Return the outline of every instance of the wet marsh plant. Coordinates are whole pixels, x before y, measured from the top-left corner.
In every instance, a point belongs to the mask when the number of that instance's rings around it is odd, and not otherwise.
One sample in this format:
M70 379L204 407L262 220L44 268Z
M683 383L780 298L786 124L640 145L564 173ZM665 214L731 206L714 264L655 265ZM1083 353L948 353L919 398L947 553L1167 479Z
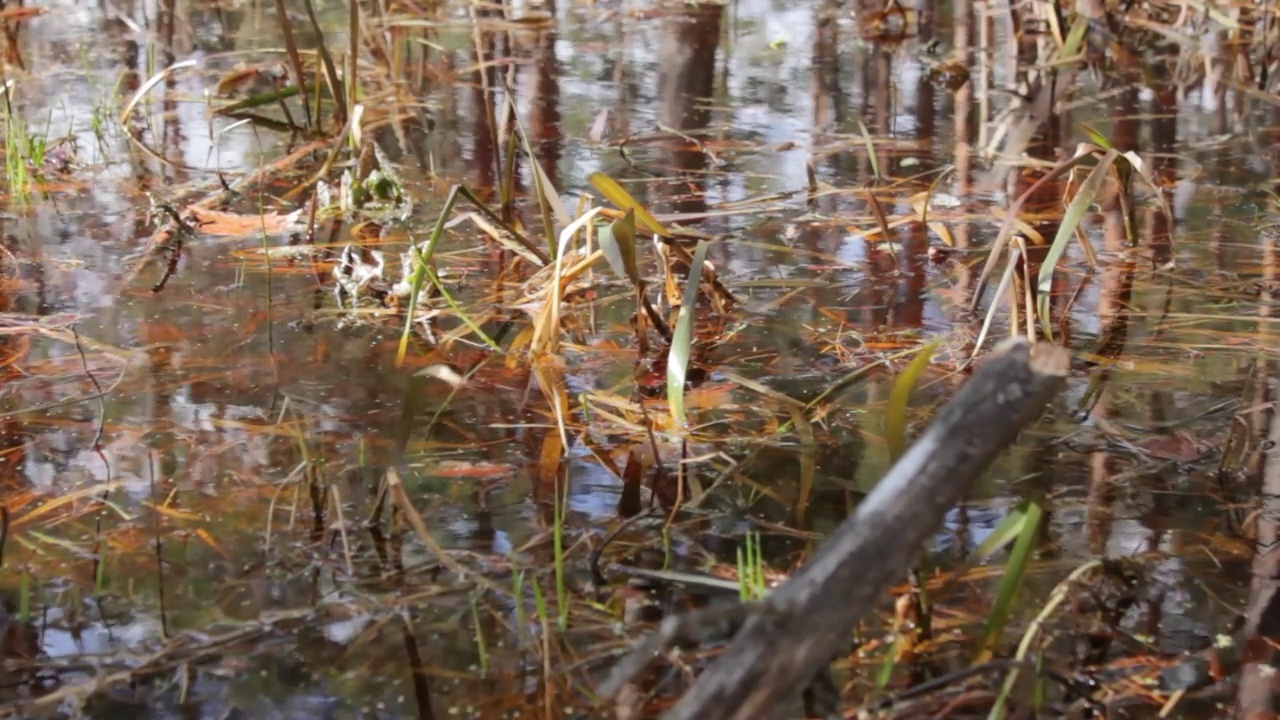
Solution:
M1073 240L1080 243L1090 264L1097 266L1097 256L1081 227L1081 223L1109 180L1114 182L1117 201L1126 209L1131 205L1135 178L1140 178L1153 193L1160 213L1172 224L1173 215L1148 165L1134 151L1120 152L1098 133L1086 126L1086 130L1098 144L1080 143L1074 156L1055 165L1026 189L1016 200L1008 211L997 235L992 243L972 297L970 311L976 311L983 299L983 291L1002 258L1008 258L1007 270L988 312L984 332L1005 289L1013 290L1015 286L1015 266L1030 272L1029 263L1014 261L1026 256L1026 239L1014 235L1024 205L1040 190L1056 180L1067 176L1091 160L1095 161L1087 176L1070 197L1034 282L1027 276L1024 287L1028 300L1023 307L1028 337L1034 339L1036 320L1043 337L1053 339L1050 305L1052 285L1059 263ZM1017 328L1016 316L1021 302L1015 293L1009 307L1015 319L1012 327ZM1131 243L1137 241L1127 210L1125 232ZM1034 288L1034 306L1029 300ZM981 348L980 342L974 349L975 355ZM1018 242L1024 243L1019 250Z
M739 594L740 600L745 603L764 598L768 591L768 585L765 573L759 533L749 532L745 535L743 544L737 550L737 563Z
M4 147L6 178L9 195L19 207L25 206L29 200L36 177L44 163L48 144L46 136L29 132L25 121L15 113L8 86L6 83L4 95Z
M554 557L554 570L559 630L563 632L567 631L571 604L566 582L564 526L569 502L569 484L566 476L564 483L557 482L554 493L553 549ZM565 490L560 490L561 484Z
M1007 306L1013 332L1035 337L1071 338L1053 322L1048 283L1078 251L1104 271L1109 257L1096 261L1086 237L1093 207L1109 197L1112 184L1121 188L1141 177L1103 137L1092 137L1085 157L1060 170L1037 191L1059 181L1066 190L1048 203L1021 199L1021 189L994 203L974 190L971 167L938 168L945 162L930 124L918 122L920 137L906 137L878 120L895 117L891 108L873 107L877 93L867 92L867 111L849 134L830 133L815 142L801 174L772 173L787 162L780 151L752 146L751 133L710 132L680 127L657 138L680 146L679 154L711 158L716 167L672 163L640 142L634 117L618 117L619 143L605 144L593 128L592 165L602 169L588 178L564 179L563 172L582 165L560 149L581 152L571 131L550 140L581 108L568 106L545 113L555 118L548 123L517 111L530 102L542 113L561 99L525 86L523 47L514 38L537 22L553 32L593 11L583 6L544 21L514 6L429 7L422 13L414 3L392 3L385 17L380 6L347 5L340 16L315 3L298 4L291 19L286 13L292 4L276 0L283 50L251 70L281 64L288 74L274 73L270 92L243 92L245 98L211 100L207 107L219 116L270 112L274 127L255 119L255 128L277 127L297 149L295 133L314 143L308 151L270 168L256 160L246 164L261 181L242 184L229 172L225 189L207 176L211 209L237 201L242 211L255 202L254 254L268 260L265 271L239 247L227 252L239 261L231 275L252 297L252 319L228 347L264 349L281 360L275 380L282 385L299 382L291 366L297 334L280 314L303 304L291 302L312 288L294 283L310 263L321 286L330 280L329 261L366 252L386 252L389 268L396 268L395 256L402 252L401 277L388 279L391 300L352 321L392 325L396 336L383 343L376 327L365 359L385 367L360 376L381 396L388 383L406 396L423 394L435 405L433 414L406 413L395 440L454 450L468 460L493 460L522 468L544 462L558 470L537 475L542 487L553 486L550 513L544 496L523 504L526 477L475 480L465 475L451 482L449 493L489 493L497 486L509 508L536 505L537 517L509 514L501 518L502 541L515 546L506 560L484 539L458 538L452 514L469 514L472 508L447 507L441 517L416 483L402 484L393 470L379 487L378 512L391 500L390 521L378 514L378 523L409 539L410 561L428 557L430 580L401 564L395 546L376 562L383 579L396 590L385 594L362 583L354 594L376 606L413 595L416 609L432 604L438 589L470 593L471 642L488 693L498 695L510 689L499 669L507 667L504 630L491 631L500 612L486 603L494 596L514 598L514 622L522 664L536 656L550 695L575 693L562 665L596 654L600 648L576 644L597 629L593 613L631 599L629 586L597 605L571 589L581 558L574 540L594 537L601 515L575 513L582 492L601 493L583 485L581 476L559 471L562 462L578 473L586 463L621 480L638 508L641 487L656 497L668 522L634 545L652 550L665 570L706 556L701 526L718 520L724 496L745 497L773 538L785 534L806 550L837 515L841 517L857 505L860 495L845 488L873 485L877 472L867 470L866 455L878 466L907 452L909 438L930 407L911 403L950 387L951 377L921 381L934 362L939 366L970 355L967 336L955 342L949 334L965 336L969 321L917 312L933 288L952 283L964 292L974 286L968 274L975 249L966 242L971 228L990 252L992 268L985 275ZM1012 530L1003 523L990 536L1015 549L1010 559L981 566L970 557L963 573L948 576L949 566L918 573L919 593L927 590L945 618L965 623L960 641L938 640L944 654L957 649L967 657L979 645L994 659L1018 628L1035 587L1024 582L1031 556L1034 525L1008 505L992 504L1002 516L1021 520ZM364 509L362 491L336 482L346 451L320 436L296 431L303 419L295 416L296 444L289 448L289 462L299 463L279 487L249 488L253 474L279 478L276 453L264 464L246 456L232 474L231 489L265 495L293 484L293 510L280 517L307 515L307 499L331 550L322 567L343 569L325 577L337 595L347 592L346 583L366 576L368 559L362 533L346 534L347 518ZM291 256L288 268L269 261L281 247L267 247L266 207L275 197L304 209L321 181L332 187L348 167L352 201L312 212L306 238L308 255ZM353 424L360 438L355 465L395 467L403 458L403 445L388 459L366 400L349 396L350 377L330 387L320 374L303 381L328 392L324 433L345 434ZM125 122L134 141L183 135L168 102L186 102L174 89L188 85L201 69L180 59L167 68L156 67L145 89L158 99L147 103L145 122ZM890 686L934 650L904 630L880 617L867 622L868 637L886 627L902 641L880 657L879 671L861 666L852 671L854 684ZM713 571L721 586L745 600L762 598L768 589L761 537L754 530L737 539L737 582L723 580L734 570L721 563ZM320 362L366 343L351 332L351 323L335 329L313 319L330 318L326 294L306 320L306 339L315 345L302 353L323 373L336 363ZM51 154L45 145L25 139L16 127L6 137L6 162L25 160L7 168L15 198L21 187L34 187L41 156ZM185 269L193 293L221 283L218 249L209 249L212 226L189 221L188 247L203 255L194 270ZM273 573L291 564L293 547L316 547L300 517L296 528L267 530ZM180 487L173 497L187 503L192 519L175 511L172 520L202 531L227 532L216 504L209 523L196 517L218 499L188 493ZM83 579L102 595L108 557L114 576L127 572L132 550L99 537L97 575ZM1083 25L1065 8L1056 8L1070 24L1048 32L1059 49L1057 68L1076 62ZM724 283L750 297L750 306L740 313L725 312L712 261L722 258L731 275ZM403 102L427 108L444 122L429 134L399 120ZM378 199L405 211L377 217L378 232L363 234ZM983 600L980 613L948 593L942 581L965 584L966 597ZM803 395L776 389L774 382L808 374L821 379L801 382ZM219 418L210 435L244 431L252 422ZM949 99L921 92L916 106L932 110L952 107ZM202 201L171 200L175 217L196 216ZM451 605L450 628L466 636L467 609ZM993 244L986 243L993 213L1012 227ZM876 78L897 77L899 58L885 54ZM391 161L378 156L378 174L365 172L365 161L383 147L396 150ZM924 267L922 252L936 249L958 261ZM868 271L854 255L878 251L887 262ZM1053 171L1056 158L1020 168L1029 177ZM167 162L181 161L172 148L158 142L149 151ZM204 333L205 325L174 323L171 336ZM726 199L727 187L768 194L768 198ZM448 393L414 383L425 374L449 383ZM120 345L152 347L124 330L132 323L122 322ZM237 125L208 138L229 143L247 128ZM545 67L555 74L575 64L553 54ZM653 458L617 468L621 458L638 454L637 447ZM387 184L381 171L403 168L405 181ZM968 123L967 100L956 97L957 123ZM962 517L953 529L960 544L964 544L970 521ZM1134 242L1141 232L1125 210L1126 236ZM421 207L433 204L427 233L420 232ZM972 133L957 126L956 142L972 146ZM150 51L139 67L164 62L158 51ZM212 380L239 394L240 379ZM513 572L497 589L485 584L509 569ZM96 108L94 133L100 139L107 131ZM602 644L618 642L615 617ZM237 440L218 437L209 447L235 447ZM1057 631L1046 616L1038 633L1045 637ZM461 162L438 149L443 144L460 151ZM531 554L543 561L539 567L519 567ZM834 281L846 284L839 295L825 293ZM318 48L297 47L304 37L315 38ZM1021 658L1032 659L1042 649L1034 643ZM618 551L615 566L631 562L632 556ZM1039 273L1027 259L1047 256ZM970 48L957 52L963 63L976 56ZM550 441L522 445L519 439L551 437ZM421 51L420 62L406 62L402 55ZM1055 223L1059 226L1040 235L1028 231ZM28 613L39 617L39 593L31 593L36 607ZM1027 156L1017 150L1007 154L1020 164ZM1159 156L1175 156L1180 150L1156 149ZM466 550L445 549L452 543L468 543ZM844 107L847 103L822 100L822 106ZM475 667L445 669L475 675ZM569 143L548 154L543 146ZM130 105L143 113L139 94ZM289 435L281 422L270 431ZM521 533L536 539L521 547ZM299 557L299 565L314 563L314 557ZM409 147L430 134L425 147ZM224 312L226 308L209 306L204 313ZM275 536L297 532L299 541ZM971 300L967 293L956 302L957 308ZM239 560L240 549L230 549L231 560ZM913 165L908 178L894 175ZM209 485L220 495L221 478ZM1124 192L1118 202L1137 203ZM727 89L726 107L737 101ZM647 123L654 117L647 110L640 117ZM992 138L1010 135L998 127ZM989 313L983 339L994 321ZM674 487L669 498L656 492ZM586 189L576 198L567 189ZM9 114L5 128L19 121ZM265 297L267 325L261 325ZM469 162L487 165L480 173ZM1042 13L1035 4L1024 12ZM766 261L741 249L764 254ZM460 138L448 135L461 126ZM637 80L647 72L640 63ZM909 662L902 652L916 653Z
M7 111L5 117L5 162L7 186L11 197L20 207L26 203L30 192L31 180L26 160L23 154L25 133L25 124Z
M473 592L470 596L470 612L474 630L474 635L479 665L478 669L481 677L486 677L489 672L489 663L488 648L481 621L478 595Z
M517 648L523 648L528 626L526 615L525 598L525 591L526 569L519 567L518 559L514 553L510 557L510 562L513 569L512 576L512 594L515 617L515 633L517 637Z

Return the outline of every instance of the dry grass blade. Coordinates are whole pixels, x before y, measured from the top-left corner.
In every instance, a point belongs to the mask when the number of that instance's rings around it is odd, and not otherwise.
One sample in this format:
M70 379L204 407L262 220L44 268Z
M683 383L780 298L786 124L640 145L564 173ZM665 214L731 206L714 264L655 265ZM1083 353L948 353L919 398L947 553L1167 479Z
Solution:
M490 219L497 216L484 213L471 213L469 219L492 241L503 248L521 257L536 267L544 267L549 261L547 254L539 248L530 245L526 239L499 221Z
M621 210L633 210L638 222L660 237L665 238L671 238L671 234L642 204L637 201L615 180L602 172L594 172L588 178L588 182L608 200Z
M198 62L194 60L185 60L173 64L167 68L158 72L146 80L135 92L130 98L121 111L119 118L121 124L127 126L128 119L132 114L135 107L148 93L171 74L181 69L198 66Z
M303 108L308 129L314 129L313 120L310 105L306 100L307 96L303 67L295 36L294 30L283 0L275 0L278 19L290 64L290 70L294 76L294 83L303 100L301 104Z
M345 89L346 117L353 117L357 102L359 50L361 37L361 29L360 17L361 3L351 0L348 3L348 26L347 31L349 47L345 65L347 84Z
M991 245L987 259L974 289L974 293L970 303L970 312L975 312L982 299L985 288L1013 234L1014 226L1014 219L1018 216L1027 200L1047 184L1055 180L1092 157L1097 148L1090 145L1082 145L1074 157L1056 166L1029 187L1010 208L998 235Z
M541 322L535 323L535 333L530 345L531 351L536 354L553 354L558 351L559 341L559 333L564 285L568 272L565 267L565 256L573 240L579 231L593 221L603 208L593 208L564 229L559 236L556 257L553 267L553 274L550 299L544 309Z
M466 568L456 561L431 535L424 521L408 497L397 469L391 466L386 472L384 478L389 495L394 500L424 546L444 567L461 577L468 578L487 589L505 597L507 592L485 577Z
M871 189L866 189L864 193L873 216L876 220L878 226L878 230L867 231L866 236L869 238L877 234L881 236L886 243L892 240L889 223L879 202L874 193Z
M543 220L545 233L548 238L554 237L557 226L562 227L567 225L572 221L572 217L560 195L534 152L526 130L515 106L515 92L508 86L506 94L509 115L515 119L516 129L531 168L540 212Z
M27 524L59 509L68 504L84 499L104 495L122 486L123 482L109 482L96 484L73 492L67 493L43 503L30 511L13 518L10 527L16 527Z
M954 247L954 241L948 228L943 224L929 219L929 207L932 199L937 189L944 180L954 173L954 166L950 166L936 176L926 191L910 198L909 202L919 218L921 223L938 235L947 247Z
M1153 192L1160 210L1164 215L1170 227L1174 226L1175 222L1173 213L1161 188L1152 174L1151 169L1135 151L1126 151L1120 157L1127 163L1127 167L1138 174ZM1170 234L1169 242L1172 247L1173 238Z
M345 90L336 70L336 66L326 44L324 34L313 4L313 0L302 0L312 25L313 31L318 39L317 48L324 73L332 95L335 101L335 117L337 124L341 125L347 122L347 102Z
M1054 588L1047 602L1025 631L1013 659L1020 661L1026 660L1031 651L1031 645L1037 637L1044 633L1047 619L1060 607L1069 600L1079 584L1089 575L1102 567L1102 560L1092 560L1080 566ZM1010 672L988 716L988 720L1000 720L1004 715L1003 710L1008 698L1012 693L1020 672L1015 666Z
M878 180L883 177L873 138L861 119L856 119L867 153L874 179Z
M973 350L965 365L969 364L976 360L981 351L994 320L999 306L999 299L1009 293L1016 275L1017 268L1023 255L1021 245L1016 245L1009 253L1005 271L993 296L993 300L985 315L977 337L974 342Z

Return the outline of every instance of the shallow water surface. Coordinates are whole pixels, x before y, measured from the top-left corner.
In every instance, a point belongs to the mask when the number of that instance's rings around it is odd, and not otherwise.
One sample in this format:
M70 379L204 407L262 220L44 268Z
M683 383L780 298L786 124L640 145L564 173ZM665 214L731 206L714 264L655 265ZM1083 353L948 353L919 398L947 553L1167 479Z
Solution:
M917 17L904 38L860 36L866 24L835 5L740 0L727 7L610 2L511 6L517 25L447 9L428 35L412 2L364 19L405 64L393 93L366 43L360 65L370 117L399 119L367 131L397 170L411 207L402 219L321 218L312 251L266 257L264 246L304 245L311 193L288 195L302 176L292 169L223 208L244 217L303 210L292 232L196 233L173 263L142 264L159 213L277 161L308 142L264 123L212 113L219 82L246 68L259 70L257 93L290 71L275 5L264 3L83 4L63 0L10 27L10 158L24 135L67 150L65 168L51 150L29 197L10 180L3 209L0 476L8 515L0 580L6 618L4 708L15 717L82 707L90 717L590 717L592 680L638 631L589 587L588 556L636 505L634 467L685 465L708 495L666 532L641 522L624 529L610 553L633 564L696 570L733 565L744 533L758 530L770 568L785 572L813 539L832 529L889 468L883 417L894 375L870 366L900 368L923 339L940 338L939 363L915 398L917 424L961 382L949 369L970 354L983 317L967 313L969 294L1008 201L1004 183L989 184L984 145L1000 127L980 114L1002 96L949 87L937 68L952 53L976 74L960 10L948 4ZM1203 648L1248 605L1251 482L1262 465L1275 354L1276 222L1267 191L1276 172L1275 107L1238 92L1218 99L1156 71L1137 82L1120 66L1104 88L1082 73L1073 99L1037 138L1036 158L1072 153L1089 125L1148 164L1175 219L1164 224L1148 192L1136 213L1138 247L1126 244L1121 214L1096 205L1083 222L1098 265L1073 243L1054 284L1055 324L1078 359L1068 390L995 466L937 536L930 558L947 567L984 541L1025 496L1046 497L1047 526L1014 615L1025 622L1072 568L1093 557L1134 558L1145 580L1117 627L1155 653ZM417 338L398 369L399 316L339 307L332 271L346 245L385 250L387 282L400 279L400 252L430 233L450 184L463 181L496 199L504 144L495 145L477 65L488 61L490 88L509 82L534 155L572 210L598 170L620 180L663 220L715 237L708 257L737 302L698 361L705 374L688 399L696 429L687 445L637 432L636 389L662 372L637 361L629 290L600 262L567 326L561 357L575 430L559 467L556 420L527 365L489 352L445 313L433 339ZM492 306L505 262L471 223L447 231L436 261L457 298L475 313ZM813 443L774 430L789 419L786 405L747 383L807 401L859 366L870 369L813 427ZM395 467L433 539L493 586L482 592L441 566L408 517L379 493L385 468ZM950 628L978 635L997 573L944 602ZM566 578L554 578L555 477L567 477ZM523 227L542 244L529 163L522 154L515 182ZM346 5L320 2L328 46L345 53ZM415 372L439 364L475 373L462 392ZM500 344L520 336L530 318L513 311L511 324L485 323ZM302 49L318 44L302 9L289 9ZM945 237L914 214L911 197L926 194ZM561 592L575 603L566 632L555 631ZM1048 212L1029 221L1051 240L1056 221ZM891 244L878 231L877 206L892 221ZM873 652L863 662L865 688L880 665ZM645 272L659 274L645 239ZM91 680L113 684L89 697Z

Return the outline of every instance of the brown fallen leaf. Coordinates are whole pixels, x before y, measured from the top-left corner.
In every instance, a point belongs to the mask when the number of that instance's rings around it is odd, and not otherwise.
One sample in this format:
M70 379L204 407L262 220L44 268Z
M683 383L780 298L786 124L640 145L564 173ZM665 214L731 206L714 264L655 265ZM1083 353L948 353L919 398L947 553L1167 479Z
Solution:
M243 215L194 207L190 207L186 213L192 218L191 224L203 234L226 237L241 237L265 233L271 235L284 233L298 227L301 210L284 215L276 213L266 213L255 215Z
M1159 436L1150 438L1135 445L1142 453L1150 458L1185 463L1194 462L1207 456L1213 450L1212 446L1200 441L1192 434L1184 431L1178 431L1170 436Z
M46 13L46 9L35 7L17 7L13 8L6 8L0 11L0 20L7 21L21 21L40 16Z

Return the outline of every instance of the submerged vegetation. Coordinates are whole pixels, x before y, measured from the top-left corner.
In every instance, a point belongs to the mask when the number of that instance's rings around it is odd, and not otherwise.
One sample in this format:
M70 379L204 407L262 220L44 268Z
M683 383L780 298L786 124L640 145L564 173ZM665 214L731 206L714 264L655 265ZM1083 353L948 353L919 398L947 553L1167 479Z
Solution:
M915 528L932 539L848 637L847 647L779 712L797 717L1189 717L1272 713L1277 465L1275 308L1280 166L1280 8L1273 3L758 3L489 3L163 0L155 5L1 7L5 178L0 259L0 619L1 716L12 717L686 717L700 674L870 494L1006 336L1072 352L1066 389L996 462L938 527ZM699 617L695 634L675 633L678 617Z

